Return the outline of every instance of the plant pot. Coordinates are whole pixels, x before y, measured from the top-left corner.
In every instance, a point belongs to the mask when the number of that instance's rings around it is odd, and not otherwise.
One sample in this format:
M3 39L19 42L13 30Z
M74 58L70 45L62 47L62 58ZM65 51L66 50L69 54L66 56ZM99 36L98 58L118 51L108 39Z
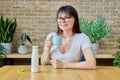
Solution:
M18 48L18 53L20 54L24 54L28 53L29 49L28 46L24 45L20 45Z
M92 43L92 47L94 54L97 54L98 53L98 49L99 47L98 43Z
M5 49L6 53L6 54L10 54L12 50L12 43L1 43L1 44L6 50Z

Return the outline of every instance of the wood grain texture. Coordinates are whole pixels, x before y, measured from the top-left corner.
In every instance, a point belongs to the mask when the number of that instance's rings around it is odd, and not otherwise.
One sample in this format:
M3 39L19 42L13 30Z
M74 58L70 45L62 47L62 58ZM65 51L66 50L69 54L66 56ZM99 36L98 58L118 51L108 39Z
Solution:
M90 70L74 69L55 69L53 68L49 65L40 66L39 69L40 71L37 73L31 73L30 68L31 68L30 65L26 66L24 65L20 65L22 66L5 66L1 68L0 69L0 80L120 80L119 73L120 75L120 69L116 67L112 66L97 66L97 69L95 70ZM21 68L25 69L25 71L23 72L17 72L17 68L18 69Z

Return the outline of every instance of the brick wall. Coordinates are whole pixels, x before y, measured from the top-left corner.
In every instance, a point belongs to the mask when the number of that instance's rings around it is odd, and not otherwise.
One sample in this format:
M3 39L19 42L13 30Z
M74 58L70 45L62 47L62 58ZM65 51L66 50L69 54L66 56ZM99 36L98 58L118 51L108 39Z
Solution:
M102 53L106 53L111 54L116 52L116 42L118 37L120 37L120 0L0 0L0 14L3 14L5 18L6 17L12 18L16 17L17 19L18 24L17 29L14 36L13 45L13 52L15 52L17 51L17 47L15 45L15 39L22 33L27 33L32 39L34 45L39 45L40 54L41 52L42 54L44 41L46 36L49 32L57 30L56 29L56 20L55 22L56 12L57 10L60 6L69 4L76 8L80 17L82 16L82 17L91 19L95 19L97 16L98 15L102 15L105 17L107 24L113 28L112 32L110 36L108 36L106 40L100 42L100 47L99 52Z

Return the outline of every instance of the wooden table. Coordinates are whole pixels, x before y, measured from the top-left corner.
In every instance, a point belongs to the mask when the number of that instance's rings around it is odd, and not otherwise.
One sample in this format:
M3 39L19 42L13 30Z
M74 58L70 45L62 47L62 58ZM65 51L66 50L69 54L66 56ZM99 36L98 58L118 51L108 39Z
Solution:
M0 69L0 80L120 80L120 68L115 67L111 66L97 66L97 69L95 70L89 70L73 69L54 69L50 66L41 66L39 67L40 71L38 73L34 73L30 72L30 68L29 64L28 66L23 65L25 66L5 66L1 68ZM18 69L21 68L25 69L25 71L23 72L17 72L17 68Z

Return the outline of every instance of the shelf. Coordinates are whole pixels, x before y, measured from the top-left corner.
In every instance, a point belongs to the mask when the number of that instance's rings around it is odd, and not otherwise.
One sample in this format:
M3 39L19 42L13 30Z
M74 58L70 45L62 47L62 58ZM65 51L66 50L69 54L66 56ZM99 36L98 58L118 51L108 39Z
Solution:
M114 58L113 54L99 54L101 53L95 55L95 56L98 60L99 58L102 59L114 59Z
M6 54L6 58L31 58L31 53L24 54L12 53L10 54ZM95 55L95 56L98 60L99 58L102 59L100 58L105 59L111 58L109 59L114 58L113 54L99 54L101 53ZM41 54L39 54L39 59L41 56Z
M10 54L6 54L6 58L31 58L31 53L21 54L16 53L12 53ZM41 56L42 55L39 55L39 59Z

